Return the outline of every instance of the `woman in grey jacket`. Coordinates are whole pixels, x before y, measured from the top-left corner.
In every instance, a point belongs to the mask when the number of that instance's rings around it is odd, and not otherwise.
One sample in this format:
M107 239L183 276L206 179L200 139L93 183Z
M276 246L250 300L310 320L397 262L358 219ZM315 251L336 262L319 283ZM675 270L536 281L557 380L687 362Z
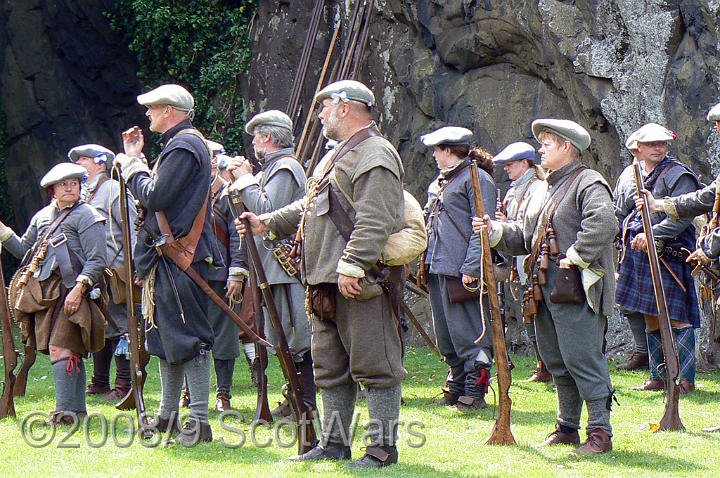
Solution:
M478 297L458 301L447 289L454 287L477 288L481 275L482 253L480 237L472 233L470 219L476 214L469 167L471 161L476 161L480 168L480 183L485 211L494 212L497 198L495 185L491 176L493 165L490 154L470 147L472 132L466 128L444 127L421 138L423 144L434 148L433 156L441 173L429 186L425 212L428 231L428 245L426 261L435 335L439 348L450 368L443 398L436 404L454 406L461 410L487 408L484 398L488 383L493 354L492 339L489 329L489 305L484 297L482 313ZM479 336L484 336L479 343L474 343Z
M85 168L71 163L61 163L52 168L41 180L41 184L53 197L52 202L35 214L22 237L17 236L11 229L0 222L0 240L10 253L20 258L30 251L33 256L27 263L36 265L26 275L27 285L11 289L15 319L21 326L23 343L34 337L38 351L50 355L55 385L56 409L50 416L50 425L72 423L86 415L84 357L103 348L106 322L102 312L93 299L100 295L96 286L102 279L102 273L106 265L104 218L91 206L79 200L81 179L85 174ZM39 240L38 248L33 247Z

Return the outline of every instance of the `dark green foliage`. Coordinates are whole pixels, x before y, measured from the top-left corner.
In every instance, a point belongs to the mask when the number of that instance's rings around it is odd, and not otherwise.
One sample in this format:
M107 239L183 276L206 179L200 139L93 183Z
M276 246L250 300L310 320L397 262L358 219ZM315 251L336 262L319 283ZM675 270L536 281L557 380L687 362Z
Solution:
M248 26L256 8L256 0L211 0L170 2L166 0L118 0L114 12L108 14L114 30L123 33L131 51L136 53L140 66L138 77L145 91L162 83L178 83L188 88L195 97L196 113L194 124L212 139L222 142L229 152L242 150L242 100L239 90L240 78L249 66L251 54Z

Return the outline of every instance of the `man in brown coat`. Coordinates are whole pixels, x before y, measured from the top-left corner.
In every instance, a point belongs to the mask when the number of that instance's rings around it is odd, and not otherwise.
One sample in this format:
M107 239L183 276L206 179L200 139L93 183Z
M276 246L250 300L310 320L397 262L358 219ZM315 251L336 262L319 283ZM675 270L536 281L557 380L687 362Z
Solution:
M306 183L306 196L275 212L258 216L245 212L255 234L266 232L272 237L290 236L299 226L303 232L303 271L312 295L322 295L335 305L333 313L312 309L312 350L316 383L323 400L323 435L319 445L305 454L290 458L299 461L351 458L349 429L353 416L358 384L366 389L370 423L368 432L371 443L363 457L350 464L354 467L381 467L397 462L396 432L401 392L401 381L407 373L402 364L402 349L397 320L392 311L392 297L399 289L387 293L375 280L373 271L390 234L400 229L403 216L402 163L394 147L378 133L369 111L374 103L374 94L362 83L347 80L329 84L314 98L323 105L318 117L322 120L324 136L339 142L330 161ZM337 224L343 213L347 219L349 239L345 239Z

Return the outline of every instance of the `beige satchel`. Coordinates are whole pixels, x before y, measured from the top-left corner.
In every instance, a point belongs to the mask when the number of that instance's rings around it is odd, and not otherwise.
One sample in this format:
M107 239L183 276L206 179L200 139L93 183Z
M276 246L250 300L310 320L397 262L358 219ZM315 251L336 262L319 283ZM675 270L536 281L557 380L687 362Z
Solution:
M402 228L398 231L390 235L385 246L382 251L380 257L380 262L390 266L404 265L413 262L427 248L428 238L422 207L411 193L407 190L403 190L404 200L404 217Z

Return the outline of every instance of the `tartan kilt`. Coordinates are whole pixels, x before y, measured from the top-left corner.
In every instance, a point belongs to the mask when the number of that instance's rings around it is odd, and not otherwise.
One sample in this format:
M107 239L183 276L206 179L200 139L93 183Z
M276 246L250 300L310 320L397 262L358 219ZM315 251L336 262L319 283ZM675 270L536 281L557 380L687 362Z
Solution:
M620 266L616 297L617 304L627 309L650 315L658 315L648 255L645 251L635 251L626 242L626 251L624 259ZM698 300L694 283L694 279L691 274L692 268L688 263L666 260L667 264L685 285L688 292L684 292L662 263L660 265L660 272L664 287L669 318L690 324L695 328L700 327L700 320Z

